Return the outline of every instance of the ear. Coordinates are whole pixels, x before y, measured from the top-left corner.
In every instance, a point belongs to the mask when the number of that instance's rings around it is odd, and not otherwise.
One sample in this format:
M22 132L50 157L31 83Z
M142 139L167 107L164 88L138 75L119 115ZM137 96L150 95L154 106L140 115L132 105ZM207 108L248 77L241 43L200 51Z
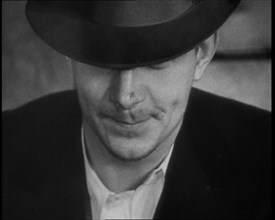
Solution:
M198 45L196 49L197 57L197 64L194 77L194 80L199 80L202 76L205 70L205 69L210 62L214 55L217 47L218 41L218 35L216 31L213 35Z

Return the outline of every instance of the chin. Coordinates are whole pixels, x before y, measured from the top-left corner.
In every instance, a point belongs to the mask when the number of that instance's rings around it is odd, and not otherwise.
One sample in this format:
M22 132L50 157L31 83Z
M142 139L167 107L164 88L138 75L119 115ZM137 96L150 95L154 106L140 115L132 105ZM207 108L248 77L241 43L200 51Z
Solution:
M111 155L120 160L127 161L138 161L143 159L147 157L156 150L157 146L156 144L146 142L137 140L135 139L128 140L123 138L118 138L112 139L111 137L108 142L109 143L104 143L104 145L106 149Z

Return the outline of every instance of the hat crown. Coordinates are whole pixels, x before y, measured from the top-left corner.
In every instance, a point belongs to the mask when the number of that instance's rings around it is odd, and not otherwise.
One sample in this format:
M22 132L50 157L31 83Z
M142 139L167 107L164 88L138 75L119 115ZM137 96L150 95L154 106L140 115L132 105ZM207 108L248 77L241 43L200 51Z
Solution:
M163 0L103 1L91 1L28 1L26 7L26 15L29 22L35 31L47 44L63 54L77 61L106 68L115 68L124 69L150 65L167 61L175 58L189 51L212 34L222 25L237 6L241 0Z
M170 20L182 14L192 7L194 0L143 0L125 1L117 0L115 1L95 1L87 2L87 5L81 5L81 10L77 13L85 14L93 21L100 24L115 26L123 26L127 27L132 26L145 26L157 24L165 22Z

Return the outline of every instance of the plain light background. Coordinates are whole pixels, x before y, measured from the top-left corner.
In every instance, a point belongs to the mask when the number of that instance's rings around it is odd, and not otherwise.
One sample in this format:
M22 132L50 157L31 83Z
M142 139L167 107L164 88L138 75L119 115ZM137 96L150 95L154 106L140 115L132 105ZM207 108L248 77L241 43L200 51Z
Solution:
M39 38L35 34L27 22L24 13L24 9L26 1L2 1L2 110L15 108L27 102L53 92L71 89L73 88L73 83L72 74L66 62L65 57L49 47ZM263 59L258 59L216 60L212 61L203 77L199 82L194 84L194 87L222 96L236 100L264 109L271 111L271 58L265 58ZM218 49L218 53L231 53L235 54L244 53L252 54L271 50L271 0L243 0L237 10L223 26L219 31L220 35L220 43Z

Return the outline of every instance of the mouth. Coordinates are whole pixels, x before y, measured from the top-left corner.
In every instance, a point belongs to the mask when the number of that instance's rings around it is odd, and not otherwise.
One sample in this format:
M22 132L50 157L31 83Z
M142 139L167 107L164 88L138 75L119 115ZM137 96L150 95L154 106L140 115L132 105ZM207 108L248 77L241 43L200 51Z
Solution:
M123 120L115 118L107 118L104 123L106 126L106 128L110 133L111 134L117 137L124 137L132 139L133 138L140 138L144 136L148 131L148 127L150 124L151 123L147 122L151 120L149 118L144 120L133 121L127 120Z
M106 115L102 117L103 120L106 126L117 133L130 133L128 132L142 133L146 130L148 123L149 120L150 122L150 115L146 114L138 114L140 115L135 114L132 118L130 115L124 114L115 114L113 115Z
M128 126L130 127L141 124L147 121L149 118L144 119L136 121L128 120L123 120L112 117L109 118L116 123L121 125L124 126Z

